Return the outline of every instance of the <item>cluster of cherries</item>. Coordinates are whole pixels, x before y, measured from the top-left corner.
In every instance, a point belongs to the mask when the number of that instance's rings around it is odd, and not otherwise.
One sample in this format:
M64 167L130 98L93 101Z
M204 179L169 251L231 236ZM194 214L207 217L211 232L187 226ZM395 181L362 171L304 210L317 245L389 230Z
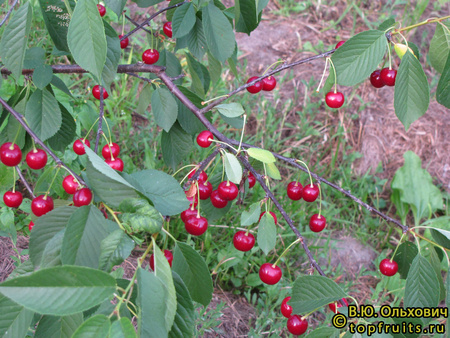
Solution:
M99 4L97 4L97 6L100 16L103 17L106 13L106 9L103 5ZM128 46L129 42L128 36L127 38L121 40L120 43L121 49L125 49ZM123 34L119 35L120 40L123 36Z
M397 70L396 70L389 68L383 68L382 70L378 69L373 72L370 76L370 81L373 87L378 88L380 88L386 86L394 86L397 73Z
M277 82L274 76L269 76L257 82L256 82L252 85L246 88L249 93L255 94L261 91L261 90L266 91L272 91L276 86ZM252 76L254 77L250 77L247 81L247 84L259 78L256 76Z

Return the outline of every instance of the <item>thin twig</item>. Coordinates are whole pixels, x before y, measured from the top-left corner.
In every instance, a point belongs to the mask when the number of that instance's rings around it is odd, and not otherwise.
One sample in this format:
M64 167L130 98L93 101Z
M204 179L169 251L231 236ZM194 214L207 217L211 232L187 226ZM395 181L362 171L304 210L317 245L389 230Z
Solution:
M5 16L0 23L0 27L4 26L3 25L9 17L11 14L14 8L18 2L18 0L15 0L13 4L12 4L10 9L8 11Z
M28 191L33 198L37 197L35 196L31 187L24 177L19 167L20 166L16 166L15 168L22 182L25 186Z
M125 18L128 20L137 27L141 26L135 21L125 14ZM141 27L143 30L150 34L152 34L152 31L148 30L147 28ZM120 39L122 40L126 38L125 36Z

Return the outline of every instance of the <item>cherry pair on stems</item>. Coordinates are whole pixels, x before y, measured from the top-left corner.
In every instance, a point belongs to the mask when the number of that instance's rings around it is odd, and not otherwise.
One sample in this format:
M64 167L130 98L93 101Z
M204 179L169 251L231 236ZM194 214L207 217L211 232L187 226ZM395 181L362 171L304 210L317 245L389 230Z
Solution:
M10 142L5 142L0 148L0 159L3 164L7 166L15 166L19 165L22 159L22 152L19 146ZM27 153L26 158L26 162L28 166L32 169L37 170L42 169L47 163L48 158L46 152L42 149L35 148Z

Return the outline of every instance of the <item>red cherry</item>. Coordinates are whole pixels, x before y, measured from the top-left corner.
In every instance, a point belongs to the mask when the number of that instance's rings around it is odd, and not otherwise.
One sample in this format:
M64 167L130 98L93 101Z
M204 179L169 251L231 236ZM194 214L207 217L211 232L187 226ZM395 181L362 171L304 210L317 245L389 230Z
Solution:
M105 7L102 5L101 4L97 4L97 6L100 16L103 17L105 15L106 11Z
M78 182L75 179L72 175L67 175L63 180L62 185L64 190L69 194L73 194L78 190L79 186Z
M102 156L106 159L116 158L119 155L120 151L120 146L117 144L113 142L109 144L106 144L102 149Z
M287 297L282 301L281 308L281 312L284 317L289 318L291 317L292 313L292 307L286 303L291 299L290 295L289 297Z
M206 173L202 170L198 177L197 181L199 182L203 182L207 181L208 177ZM188 178L192 178L195 174L196 173L196 169L193 169L189 172L188 177Z
M186 199L187 198L190 203L190 206L191 208L193 204L195 209L196 208L198 204L198 196L196 193L194 196L190 196L190 197L186 195ZM185 191L185 194L187 194L188 191Z
M282 272L280 268L269 263L265 263L260 267L259 272L259 276L262 282L271 285L277 284L280 280L282 276Z
M95 85L92 90L92 95L98 100L100 100L100 87L99 85ZM105 88L103 88L103 99L105 99L109 97L109 94L107 92Z
M227 200L223 199L220 195L217 190L214 190L211 194L210 198L212 205L216 208L223 208L227 206L228 202Z
M209 198L213 190L212 184L208 181L209 182L199 182L198 185L199 192L200 198L201 200L205 200Z
M384 87L385 85L384 81L381 78L381 70L378 69L371 73L370 77L370 81L373 87L378 88Z
M21 193L17 191L13 192L14 191L7 191L3 196L3 200L6 206L13 208L18 208L21 204L23 200L23 198L22 193Z
M88 140L84 139L78 139L74 142L73 147L73 149L76 154L81 155L85 154L85 145L88 147L90 147L90 143Z
M381 261L379 267L382 274L389 277L394 275L397 273L398 269L398 264L394 261L392 259L392 261L386 258Z
M31 209L34 215L38 216L39 217L49 212L54 209L54 204L52 198L49 196L41 195L39 196L34 198L31 203Z
M299 315L292 315L287 321L287 327L289 332L294 335L301 335L306 332L308 327L308 323L306 319L302 319Z
M274 219L275 224L277 225L277 217L275 213L270 211L269 214L272 215L272 216ZM265 211L260 214L259 221L260 221L262 217L266 212Z
M296 181L293 181L289 183L287 187L287 193L288 197L292 200L300 200L302 197L302 193L303 187L301 183Z
M170 266L171 267L172 267L173 257L173 255L171 251L165 249L163 253L164 253L165 258L167 259ZM154 270L154 255L153 253L150 257L149 261L151 269Z
M254 85L247 87L247 91L253 94L255 94L261 91L263 87L263 85L262 81L259 81L254 84ZM258 78L259 77L255 76L248 79L247 83L249 83Z
M45 151L41 149L34 149L29 152L26 156L26 161L28 165L31 169L38 170L44 168L47 163L47 155Z
M322 215L314 214L311 218L309 224L311 231L316 232L320 232L325 228L326 224L326 218Z
M394 86L397 73L397 70L387 68L383 68L380 73L381 79L385 85L390 86Z
M343 105L345 100L344 95L340 92L330 92L326 94L325 100L327 105L331 108L339 108Z
M233 244L234 246L237 250L245 252L251 250L254 246L255 242L255 238L253 234L250 233L246 234L246 231L239 231L237 232L236 232L233 238Z
M337 308L340 308L344 305L341 304L341 302L333 302L335 303L330 303L329 306L330 310L336 314L337 312L338 314ZM348 303L346 299L344 298L342 298L342 300L348 308ZM337 307L336 306L337 303Z
M31 232L31 231L34 226L34 222L32 221L31 220L28 226L29 231Z
M105 160L105 162L113 169L122 172L124 169L124 165L123 161L119 158L118 157L114 159L115 160L109 159Z
M79 207L83 206L88 205L91 203L93 195L92 194L91 190L88 188L83 188L75 192L73 196L73 200L74 206Z
M275 88L277 83L275 78L274 76L271 76L267 77L262 80L263 86L262 85L262 90L267 91L271 91Z
M250 172L248 172L248 178L249 188L253 188L256 183L256 179L254 175Z
M153 49L146 49L142 55L142 59L145 64L152 64L156 63L159 59L159 53L157 50Z
M172 38L172 22L168 21L170 22L166 22L163 26L163 30L164 34L170 38Z
M8 142L3 144L0 148L0 159L3 164L7 166L16 166L21 162L22 158L22 154L21 150L17 144L13 144L10 142Z
M188 233L195 236L199 236L203 234L207 230L208 226L208 222L206 218L196 215L197 216L190 217L186 220L185 224L185 228Z
M308 184L303 188L302 195L303 199L307 202L313 202L316 200L319 195L319 188L315 183L314 185Z
M189 217L193 216L197 216L198 211L197 210L197 209L191 207L187 209L180 214L181 218L184 224L186 222Z
M122 34L120 36L119 34L119 39L121 39L120 42L121 49L125 49L128 45L129 44L129 40L128 37L124 39L121 38L125 35Z
M228 201L233 200L238 196L239 191L236 185L232 182L228 181L225 181L220 183L217 190L220 196L224 199Z
M340 41L336 44L335 49L336 49L343 45L345 42L346 41Z
M212 141L214 138L213 134L210 131L206 130L201 132L200 133L197 137L197 143L200 147L207 148L211 145Z

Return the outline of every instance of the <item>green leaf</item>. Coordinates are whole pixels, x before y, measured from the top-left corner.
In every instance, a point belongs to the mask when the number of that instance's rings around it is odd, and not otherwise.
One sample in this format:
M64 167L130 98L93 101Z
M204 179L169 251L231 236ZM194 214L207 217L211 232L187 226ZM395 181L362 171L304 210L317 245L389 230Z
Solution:
M446 302L447 308L450 308L450 278L449 274L447 274L446 281L446 293L447 291ZM450 316L448 316L447 321L447 328L449 328L450 326Z
M110 9L120 18L121 15L126 4L126 0L104 0L106 7Z
M100 82L102 72L105 65L107 53L107 44L103 22L101 18L95 2L91 0L78 0L70 21L67 38L70 51L76 63L86 70L93 74L97 81Z
M397 74L395 83L394 104L395 112L397 116L407 130L412 122L416 121L420 117L427 111L430 99L429 88L428 81L420 63L408 50L403 57Z
M450 48L450 31L448 27L441 23L437 23L436 26L435 32L432 39L431 39L429 52L430 62L432 66L436 69L436 71L442 74L449 54Z
M368 30L360 33L347 40L331 57L336 70L338 84L346 86L353 86L367 79L383 58L386 50L386 38L383 32L376 30Z
M136 1L137 6L142 8L146 8L152 6L161 2L165 0L134 0L135 3Z
M409 242L403 242L399 247L396 254L393 259L398 264L399 270L398 270L401 279L406 279L411 265L418 252L417 246L413 243Z
M34 69L38 67L43 65L45 62L45 51L43 48L39 47L33 47L26 50L23 64L23 68L28 69Z
M145 114L151 102L151 97L153 90L152 85L148 83L146 83L140 92L138 100L138 106L136 110L136 113L143 115Z
M123 317L121 319L114 322L113 323L110 330L109 337L112 338L137 338L137 336L134 327L129 318Z
M257 2L259 1L253 0L236 0L235 3L235 20L236 32L241 32L250 35L251 32L257 28L259 21L258 16L259 18L259 13L257 10Z
M58 266L39 270L30 275L9 280L0 284L0 292L15 302L29 309L42 314L59 315L69 315L86 310L102 302L111 296L115 293L116 284L114 278L101 271L84 267L70 266Z
M32 94L27 103L26 108L25 116L30 127L43 142L57 133L61 126L62 122L62 114L57 101L53 95L46 89L42 90L38 89Z
M115 30L105 21L103 21L107 46L107 51L105 63L104 67L102 71L102 77L106 90L110 93L110 85L114 80L117 73L117 69L120 59L121 53L120 40Z
M205 66L201 63L194 59L190 54L186 54L186 58L188 65L189 71L192 78L192 88L199 96L204 97L208 90L210 85L210 77L209 72Z
M50 194L55 193L59 195L64 195L65 192L62 186L63 176L58 174L55 178L55 169L50 166L46 166L43 173L41 173L35 184L34 190L34 194L37 195L43 194L50 189ZM50 186L54 178L54 183L50 188Z
M274 163L276 160L273 154L269 151L264 149L258 148L249 148L248 147L247 152L249 156L267 164L272 163Z
M172 268L182 279L188 289L193 300L204 305L206 307L210 302L212 298L213 288L211 276L207 266L203 258L193 249L185 243L177 242L174 252L174 256Z
M437 102L446 107L450 109L450 54L449 54L443 71L437 87L436 94L436 98Z
M193 145L192 137L183 130L178 123L175 123L167 134L164 130L162 133L161 140L161 145L163 158L165 163L174 170L190 153Z
M248 211L243 211L241 215L241 226L248 226L258 222L260 214L261 214L261 206L259 202L258 202L251 205Z
M0 307L2 315L0 317L0 337L9 337L7 338L23 337L26 335L32 321L34 313L20 305L17 304L8 298L0 294Z
M203 28L206 38L207 44L213 56L221 62L225 62L230 57L231 57L234 51L236 42L233 30L231 24L219 8L216 7L212 1L207 6L202 9L203 17L202 16Z
M396 21L395 22L395 18L390 18L384 21L378 26L378 30L385 32L385 31L391 27L393 27Z
M37 88L41 89L41 90L45 88L51 81L53 77L53 70L51 66L47 65L41 65L37 67L36 67L33 73L33 81Z
M218 109L221 114L227 117L231 118L240 116L245 113L244 109L240 103L231 103L227 104L221 104L215 107L216 108ZM249 148L252 149L257 149L255 148Z
M277 180L281 180L281 175L278 169L275 164L276 163L270 163L266 164L267 175L273 179Z
M269 213L265 212L261 219L259 222L257 237L257 241L258 245L266 255L275 247L276 243L276 238L277 232L275 222L273 216Z
M212 54L208 52L207 54L208 56L208 63L209 71L212 83L214 84L218 82L221 78L222 72L222 63L215 59Z
M78 313L72 315L60 317L58 316L54 316L44 315L40 320L34 336L36 338L71 338L73 334L76 330L83 322L83 313Z
M172 24L173 38L179 38L184 36L188 34L193 27L196 21L196 18L194 6L190 3L186 3L176 9L172 18Z
M65 230L64 228L54 236L47 244L42 255L41 268L45 268L62 265L61 258L61 252Z
M28 38L32 20L32 8L30 2L26 2L17 9L11 17L3 32L0 44L0 57L3 63L12 73L18 79L22 71L26 48Z
M224 152L223 156L225 168L225 170L228 180L236 184L239 184L242 179L242 174L243 174L241 165L236 156L230 153Z
M311 311L324 306L339 299L345 298L347 295L334 281L326 277L320 276L299 276L293 284L291 299L289 302L293 309L293 313L300 314L305 314Z
M439 297L439 302L445 299L445 289L441 272L441 259L439 258L437 250L441 253L442 253L441 249L438 248L430 245L427 249L426 253L428 253L427 259L428 259L432 266L436 274L437 280L438 278L440 292Z
M152 112L154 113L156 123L167 132L170 131L177 118L178 112L178 106L175 100L170 91L164 88L157 88L153 93L151 97Z
M334 337L337 335L338 338L339 336L339 331L336 329L332 327L321 327L317 329L316 329L307 335L305 338L323 338Z
M172 327L169 333L169 338L190 338L194 336L195 316L194 304L189 293L189 291L180 276L175 272L172 273L174 285L176 290L176 294L177 306L175 319Z
M213 206L209 198L206 200L202 201L201 210L202 208L202 213L204 213L206 218L207 218L209 223L212 224L217 220L218 220L224 216L230 211L233 204L234 203L230 202L223 208L219 209Z
M76 134L76 125L75 121L73 117L70 113L63 105L59 103L59 108L60 108L62 120L60 129L57 132L57 133L50 138L48 140L49 145L55 150L63 152L66 148L73 140Z
M106 315L100 314L91 317L83 323L78 328L73 335L72 338L108 338L109 332L111 325L109 318Z
M148 201L144 199L124 199L119 206L119 210L125 211L122 215L122 223L127 224L130 229L134 232L140 232L144 231L151 234L160 232L162 227L163 220L161 215L154 207L150 205ZM139 185L138 181L135 182Z
M51 38L57 49L61 51L69 52L69 48L67 42L67 34L70 20L70 16L64 3L59 0L39 0L39 2L44 21Z
M196 21L193 27L190 31L186 37L189 51L198 59L202 59L203 55L204 55L207 49L207 43L205 35L203 29L202 21L198 18L196 18Z
M450 231L445 230L441 229L435 228L430 227L430 231L433 238L437 243L445 248L450 249Z
M66 84L60 78L55 75L53 75L51 82L52 85L68 95L72 97L72 95Z
M98 268L104 271L110 272L113 266L121 264L125 259L129 257L131 253L135 246L134 241L127 236L121 229L117 229L111 233L105 238L102 241L100 247L101 255L100 253Z

